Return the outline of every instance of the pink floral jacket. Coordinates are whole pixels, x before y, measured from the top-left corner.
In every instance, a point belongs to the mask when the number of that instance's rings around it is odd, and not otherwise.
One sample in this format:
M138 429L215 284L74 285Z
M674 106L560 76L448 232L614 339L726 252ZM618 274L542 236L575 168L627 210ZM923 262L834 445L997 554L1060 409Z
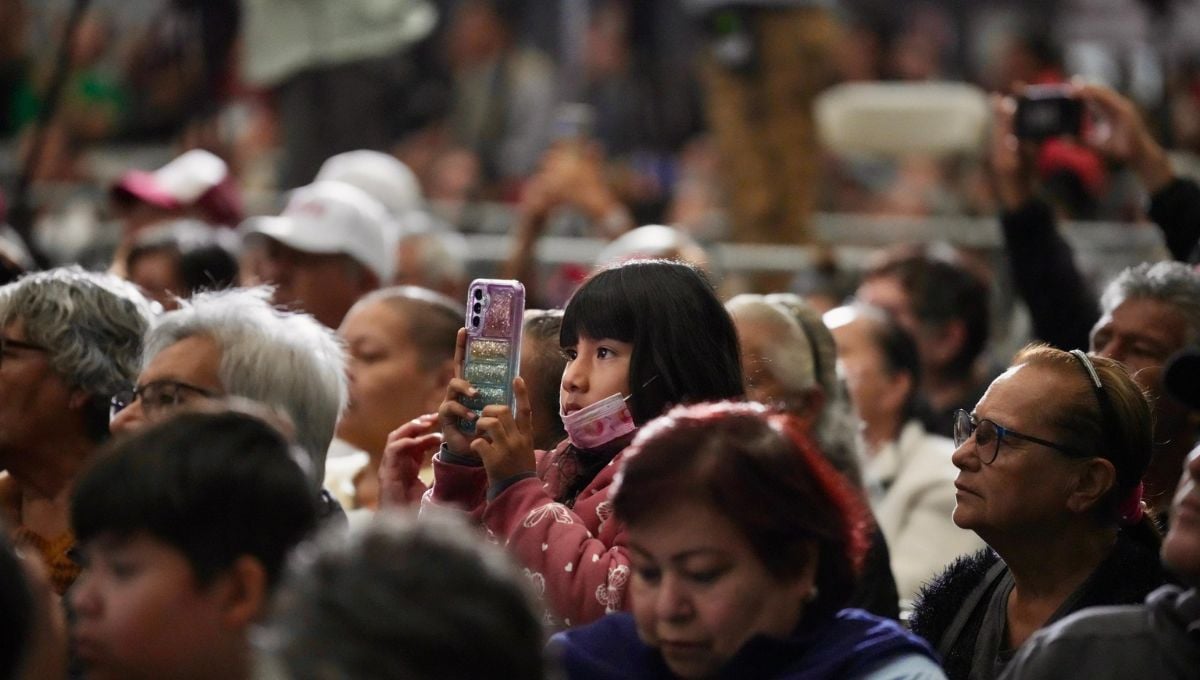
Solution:
M547 606L549 622L559 626L578 626L628 607L626 589L631 571L624 526L611 518L610 486L624 454L619 452L577 496L573 509L554 501L561 485L556 463L566 450L566 441L551 452L538 452L537 477L517 481L488 503L485 468L447 463L434 457L434 484L422 502L464 508L514 554Z

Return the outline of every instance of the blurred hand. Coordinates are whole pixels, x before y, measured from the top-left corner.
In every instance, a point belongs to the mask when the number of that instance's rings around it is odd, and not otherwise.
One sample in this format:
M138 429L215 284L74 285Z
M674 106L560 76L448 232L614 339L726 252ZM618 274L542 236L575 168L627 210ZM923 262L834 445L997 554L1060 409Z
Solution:
M991 98L993 120L989 145L988 162L996 195L1003 209L1007 211L1017 210L1032 197L1034 184L1033 157L1036 152L1036 145L1020 141L1014 133L1013 128L1016 106L1016 99L993 94ZM1024 88L1018 84L1016 95Z
M380 507L395 508L418 504L427 487L419 478L419 472L427 454L440 446L442 437L436 430L438 419L437 414L426 414L406 423L389 434L378 474L380 487Z
M555 208L565 206L576 208L585 214L594 222L601 222L610 216L614 211L624 209L623 205L609 185L605 175L604 157L598 145L593 144L583 147L564 143L552 147L543 155L538 172L526 183L521 205L522 211L527 217L544 217Z
M1104 155L1119 161L1129 163L1149 193L1158 191L1171 181L1173 175L1167 155L1148 129L1142 116L1133 102L1115 91L1102 85L1087 83L1078 83L1073 86L1075 94L1097 114L1094 124L1084 133L1084 142Z

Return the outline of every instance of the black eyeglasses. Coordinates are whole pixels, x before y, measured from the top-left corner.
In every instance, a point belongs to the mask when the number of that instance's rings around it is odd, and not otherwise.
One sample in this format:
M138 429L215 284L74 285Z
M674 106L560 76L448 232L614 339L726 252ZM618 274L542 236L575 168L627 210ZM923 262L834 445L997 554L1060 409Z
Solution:
M1084 457L1080 453L1065 446L1047 440L1017 432L999 425L988 419L977 420L974 415L960 408L955 413L953 436L956 447L960 447L973 436L983 464L992 464L997 457L1002 440L1006 437L1011 437L1024 440L1052 448L1070 457ZM990 446L990 455L987 454Z
M4 357L8 355L11 350L24 350L42 352L47 352L50 350L43 346L28 342L17 340L0 335L0 363L2 363Z
M143 412L147 418L152 418L166 410L184 403L188 394L209 398L216 396L212 391L182 382L171 380L158 380L135 388L118 391L110 400L110 419L114 418L121 411L136 401L141 399Z

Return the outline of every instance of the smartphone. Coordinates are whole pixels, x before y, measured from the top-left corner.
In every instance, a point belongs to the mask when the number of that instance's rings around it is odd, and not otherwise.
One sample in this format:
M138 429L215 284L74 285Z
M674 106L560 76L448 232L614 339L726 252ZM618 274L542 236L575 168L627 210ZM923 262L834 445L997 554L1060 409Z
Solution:
M1018 99L1014 122L1014 132L1019 139L1041 140L1064 135L1079 136L1083 126L1084 106L1082 101L1073 96L1067 87L1062 85L1028 86Z
M519 375L520 353L525 297L524 286L517 280L475 279L468 287L465 324L467 335L462 376L478 391L477 397L460 397L460 402L480 415L484 407L491 404L505 404L515 411L511 382ZM466 434L475 434L474 421L459 420L459 429Z

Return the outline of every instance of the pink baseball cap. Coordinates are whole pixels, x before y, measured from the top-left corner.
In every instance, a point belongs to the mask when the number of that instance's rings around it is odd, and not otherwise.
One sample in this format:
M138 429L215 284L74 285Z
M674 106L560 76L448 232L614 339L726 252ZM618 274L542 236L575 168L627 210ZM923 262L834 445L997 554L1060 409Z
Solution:
M215 224L236 225L244 217L241 197L224 161L208 151L196 149L184 153L153 172L131 170L123 174L110 192L115 200L135 200L167 210L196 208L205 220Z

